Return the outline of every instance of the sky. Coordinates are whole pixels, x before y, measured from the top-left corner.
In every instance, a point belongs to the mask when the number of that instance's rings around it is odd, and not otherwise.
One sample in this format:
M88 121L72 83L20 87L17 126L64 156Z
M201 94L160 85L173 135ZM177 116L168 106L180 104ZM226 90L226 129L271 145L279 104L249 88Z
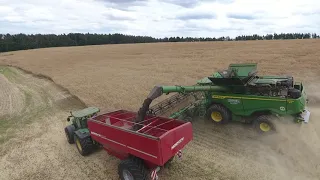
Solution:
M320 34L320 0L183 0L68 0L0 0L0 33L7 33L14 34L18 33L33 34L37 33L46 34L59 34L76 32L85 33L119 33L135 35L142 35L151 36L159 38L176 36L191 37L213 37L247 35L255 34L264 35L270 33L315 33Z

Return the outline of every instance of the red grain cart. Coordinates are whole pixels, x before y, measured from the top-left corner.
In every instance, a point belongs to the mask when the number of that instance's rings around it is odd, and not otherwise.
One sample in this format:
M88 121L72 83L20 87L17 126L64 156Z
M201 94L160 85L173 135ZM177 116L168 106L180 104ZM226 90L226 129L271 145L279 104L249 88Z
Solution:
M143 125L143 127L136 131L132 130L134 123L133 121L138 113L124 110L118 110L93 117L88 120L88 127L92 140L100 144L109 154L117 157L122 160L118 167L118 173L121 179L142 179L157 178L157 173L161 167L170 162L177 154L180 156L182 147L183 149L193 138L192 127L191 123L179 120L153 116L146 116L144 120L138 124Z

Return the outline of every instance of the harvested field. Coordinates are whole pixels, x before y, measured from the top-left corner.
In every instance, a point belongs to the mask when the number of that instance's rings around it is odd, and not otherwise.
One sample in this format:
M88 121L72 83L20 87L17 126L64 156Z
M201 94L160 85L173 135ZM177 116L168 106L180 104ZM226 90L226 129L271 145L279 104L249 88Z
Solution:
M117 179L116 169L119 161L101 150L85 158L78 153L75 147L68 144L65 138L63 129L66 124L66 117L69 110L85 106L79 99L87 104L110 110L119 109L138 110L147 94L156 84L171 85L191 85L197 80L219 69L227 67L229 63L250 62L258 62L259 73L277 75L289 74L306 83L309 96L312 115L310 123L301 126L285 125L281 134L265 137L257 137L248 126L236 123L221 127L206 124L201 118L194 123L194 140L185 148L182 162L176 159L172 165L160 173L160 179L221 179L298 179L320 179L320 121L316 121L320 118L320 79L320 40L290 40L286 41L262 41L191 43L113 45L80 47L52 48L14 52L0 54L0 64L5 65L12 65L43 76L38 77L14 68L1 67L0 81L2 101L0 111L1 122L15 122L7 126L5 132L14 135L3 137L4 132L1 128L0 169L3 169L0 179L112 179ZM28 126L23 127L26 121Z

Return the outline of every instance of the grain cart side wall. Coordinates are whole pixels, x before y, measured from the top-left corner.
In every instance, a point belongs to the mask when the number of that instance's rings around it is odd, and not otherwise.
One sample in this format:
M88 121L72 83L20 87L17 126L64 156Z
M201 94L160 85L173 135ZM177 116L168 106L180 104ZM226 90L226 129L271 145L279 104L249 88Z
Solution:
M159 142L159 138L154 138L145 136L130 130L128 130L101 122L90 119L88 122L88 126L90 130L91 136L92 138L104 146L108 147L109 152L111 151L112 154L124 154L128 156L130 154L143 159L151 163L156 164L161 163L161 156L159 148L160 144ZM127 158L125 156L121 157L117 156L121 159Z
M182 121L181 120L181 125L171 130L164 134L160 137L160 145L162 149L161 153L162 161L161 165L163 165L173 156L180 150L184 148L193 138L193 132L191 123L186 123Z

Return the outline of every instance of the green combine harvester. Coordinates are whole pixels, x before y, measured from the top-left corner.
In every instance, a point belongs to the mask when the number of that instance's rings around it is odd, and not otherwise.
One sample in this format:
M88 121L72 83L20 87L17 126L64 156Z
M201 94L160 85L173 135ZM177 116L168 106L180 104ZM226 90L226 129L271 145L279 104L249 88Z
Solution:
M206 77L198 81L197 84L190 86L155 86L143 103L135 120L137 122L143 121L146 115L165 116L176 119L181 119L187 121L192 121L197 117L204 118L209 121L218 124L226 124L234 121L238 121L246 123L252 123L255 129L260 133L268 133L276 130L275 121L280 119L286 116L293 117L293 121L299 123L303 122L307 123L310 117L310 113L306 107L308 100L303 84L300 82L295 82L292 76L257 76L257 64L253 63L247 64L230 64L228 69L214 73L212 76ZM88 139L90 135L87 126L87 119L98 113L99 109L94 107L90 107L82 110L72 112L68 119L72 123L64 129L69 143L82 143L81 140ZM170 93L176 93L176 94L153 106L149 107L153 100L164 94ZM82 153L86 153L79 149L77 149ZM142 128L137 126L136 130Z
M190 86L155 86L146 100L145 107L140 109L143 115L142 110L148 109L147 114L158 115L162 115L168 112L177 105L182 102L187 98L194 97L194 102L188 104L182 108L170 114L169 117L190 121L195 117L204 117L205 119L217 124L225 124L234 121L238 121L246 123L252 123L257 131L261 133L271 132L275 130L275 121L287 116L293 117L294 122L309 122L310 114L306 107L308 101L306 93L302 82L295 82L292 76L257 76L257 63L245 63L243 64L230 64L228 69L214 73L212 76L204 78L198 81L196 85ZM179 93L149 108L151 101L163 94L167 94L175 92Z

